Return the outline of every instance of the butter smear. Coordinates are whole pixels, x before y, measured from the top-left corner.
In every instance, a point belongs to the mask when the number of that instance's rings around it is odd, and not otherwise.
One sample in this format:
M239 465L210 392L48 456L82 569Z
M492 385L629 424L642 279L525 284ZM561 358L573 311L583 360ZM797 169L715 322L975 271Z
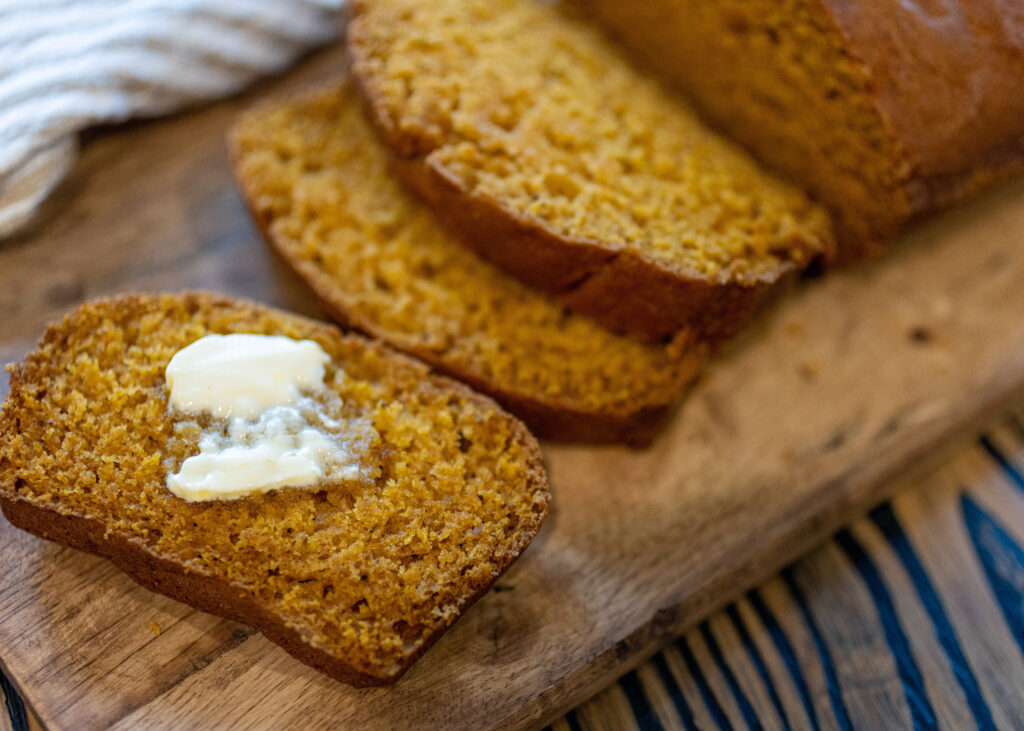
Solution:
M168 475L167 486L176 495L188 501L237 498L285 487L312 487L328 479L358 479L361 469L351 444L342 442L337 433L342 425L327 415L322 403L313 396L337 398L324 384L325 368L331 357L314 341L253 334L208 335L175 353L164 372L170 392L170 408L179 414L211 417L211 426L203 430L199 442L199 453L186 459L177 472ZM353 434L354 442L362 442L361 435Z

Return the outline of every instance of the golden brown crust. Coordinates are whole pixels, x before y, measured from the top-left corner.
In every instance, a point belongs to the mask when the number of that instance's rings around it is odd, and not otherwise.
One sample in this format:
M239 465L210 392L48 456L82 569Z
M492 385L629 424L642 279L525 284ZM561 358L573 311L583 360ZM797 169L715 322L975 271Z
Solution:
M587 314L613 331L652 341L667 339L687 329L698 340L716 343L735 335L770 298L803 268L792 262L782 262L771 275L732 278L723 275L718 282L698 275L676 273L632 250L610 250L599 242L575 240L555 234L541 224L506 210L499 202L464 191L444 170L430 163L426 157L403 158L396 156L391 163L398 174L430 205L441 222L472 250L522 281L549 294L570 309Z
M0 509L11 524L36 536L110 559L122 571L142 586L206 612L256 627L266 637L300 660L339 681L359 688L387 684L380 679L360 672L343 661L303 643L296 633L262 610L255 601L217 578L186 570L183 566L153 553L132 537L119 533L110 533L102 522L83 517L40 508L26 501L0 497Z
M879 121L899 152L892 165L900 172L900 187L908 208L903 220L895 220L886 235L894 235L919 220L952 207L1024 169L1024 58L1024 14L1015 0L959 0L939 7L888 0L859 3L816 0L844 40L844 51L863 66L866 87L872 95ZM862 252L852 240L842 261L852 261Z
M0 412L0 508L11 523L36 535L109 558L139 584L208 612L249 624L301 661L342 682L359 687L394 683L440 636L452 622L439 624L420 645L402 659L400 665L376 672L355 667L344 657L335 655L306 641L263 601L246 588L193 563L186 564L146 543L148 538L118 528L52 498L56 487L33 485L18 473L17 455L10 447L19 433L18 424L36 419L42 392L51 384L37 382L43 346L61 346L75 336L73 315L48 329L36 350L11 370L11 391ZM190 308L232 307L256 317L279 316L330 342L344 339L349 345L361 343L384 356L402 378L418 377L432 388L470 402L486 412L503 413L493 401L448 378L430 373L425 365L354 335L341 336L335 328L274 311L256 304L203 293L185 293L179 296ZM493 582L525 549L545 519L550 498L539 445L522 423L505 414L511 429L509 440L521 445L526 459L524 489L533 496L533 510L521 519L506 548L493 556L495 567L489 579L466 584L459 614L482 596ZM152 311L152 296L129 295L90 303L84 307L110 307L123 312Z
M530 218L485 193L467 189L461 180L430 154L443 141L433 129L400 127L392 103L382 91L373 71L369 23L363 21L373 4L362 0L350 3L347 44L353 75L369 116L392 154L394 169L432 208L447 228L472 250L528 284L551 295L571 309L588 315L612 330L652 341L664 340L687 328L701 341L718 342L735 334L750 319L752 314L819 256L831 256L832 244L827 231L819 231L820 238L786 252L787 244L780 241L777 249L782 255L771 268L749 269L742 266L721 270L714 276L695 270L688 270L628 248L593 239L561 233L542 220Z
M818 0L845 37L847 51L864 62L880 114L904 150L910 166L908 180L941 180L971 176L979 165L1001 167L999 159L1012 150L1018 155L1024 154L1024 30L1024 13L1018 0L958 0L939 4L880 0L858 3Z
M338 681L358 688L386 686L395 683L448 629L442 626L412 655L397 674L386 679L361 672L346 662L304 642L299 635L234 587L215 577L202 575L153 553L131 536L110 532L99 521L37 507L26 501L0 497L0 509L11 524L36 536L109 559L122 571L141 586L206 612L249 625L297 659ZM463 613L485 595L491 584L479 585L463 606Z
M881 251L881 244L921 218L950 207L1024 168L1024 13L1016 0L956 0L949 2L798 0L706 3L699 0L653 0L643 3L624 3L613 0L575 0L641 58L684 91L712 121L768 163L810 189L835 212L841 262ZM863 146L859 157L842 158L846 134ZM842 178L862 176L858 184L843 185Z
M252 216L266 240L288 266L306 282L330 317L343 326L387 342L393 347L421 359L440 371L490 396L526 422L532 431L540 437L559 441L595 443L620 442L641 447L651 442L683 392L659 393L626 404L590 407L552 392L531 392L506 386L428 346L399 340L386 328L364 314L353 297L327 272L308 258L300 255L305 249L275 223L275 213L261 194L261 183L243 169L244 153L240 128L236 127L228 137L229 151L235 177ZM708 349L691 337L681 334L672 346L679 354L676 365L687 376L679 378L683 384L696 379ZM288 100L277 100L260 105L248 114L254 115L286 105ZM307 93L294 95L295 104L334 91L332 86L328 92L311 90ZM591 290L580 287L577 297L590 296ZM477 286L478 282L466 282L466 287ZM345 88L346 81L341 81L338 88Z

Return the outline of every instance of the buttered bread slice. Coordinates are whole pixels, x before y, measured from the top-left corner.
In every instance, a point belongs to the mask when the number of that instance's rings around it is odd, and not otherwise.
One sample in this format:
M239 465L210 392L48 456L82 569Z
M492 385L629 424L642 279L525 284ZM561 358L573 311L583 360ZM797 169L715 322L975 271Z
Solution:
M702 337L718 338L735 332L778 284L833 248L827 215L800 192L767 174L747 155L704 125L688 105L637 70L598 32L549 3L526 0L354 0L347 34L353 69L371 113L402 174L465 243L515 276L560 298L569 307L594 316L612 328L658 339L689 327Z
M537 443L522 424L489 399L386 347L326 325L249 303L206 294L124 297L85 304L47 332L37 349L11 369L10 392L0 412L0 508L11 523L40 536L107 557L140 584L206 611L252 625L295 657L341 681L358 686L392 684L528 546L546 516L549 494Z
M231 136L235 173L252 212L272 244L309 285L336 320L379 338L492 396L523 419L538 435L559 440L648 442L670 406L676 403L697 374L705 349L684 334L669 344L649 344L614 334L583 315L574 314L541 293L531 289L466 250L441 227L428 209L389 172L387 152L360 110L357 95L349 80L292 99L267 104L242 115Z

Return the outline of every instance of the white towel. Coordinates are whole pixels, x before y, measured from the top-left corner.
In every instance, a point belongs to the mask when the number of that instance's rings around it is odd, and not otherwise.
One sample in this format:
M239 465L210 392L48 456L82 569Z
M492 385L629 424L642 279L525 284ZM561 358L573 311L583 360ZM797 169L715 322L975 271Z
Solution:
M77 134L88 126L168 113L194 103L231 94L262 75L282 70L304 51L333 39L340 31L339 11L344 0L0 0L0 239L24 226L44 199L67 173L77 156Z

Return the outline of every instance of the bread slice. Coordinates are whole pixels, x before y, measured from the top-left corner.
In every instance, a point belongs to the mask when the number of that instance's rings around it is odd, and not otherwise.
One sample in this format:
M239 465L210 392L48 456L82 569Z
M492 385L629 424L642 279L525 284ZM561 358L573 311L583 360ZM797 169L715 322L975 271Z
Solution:
M517 0L354 0L347 36L354 72L373 117L405 178L468 245L517 277L559 297L563 303L614 328L657 340L689 327L701 337L715 339L733 334L776 287L833 247L827 215L800 192L770 176L740 150L707 128L687 105L637 70L599 33L549 3Z
M39 346L11 370L10 393L0 411L0 506L11 524L46 538L107 557L140 584L201 609L252 625L297 658L343 682L358 686L392 684L525 549L545 518L550 496L537 443L523 425L490 400L451 380L431 374L427 366L362 337L340 334L336 328L242 301L197 292L179 295L127 296L85 304L47 331ZM325 383L343 399L335 418L367 419L379 436L368 455L369 477L326 482L313 489L291 487L235 500L185 502L164 487L169 468L197 450L195 434L176 426L169 412L164 370L173 353L208 333L269 333L317 341L332 358Z
M758 158L807 187L835 212L842 259L851 260L874 249L914 219L948 206L1024 166L1024 12L1020 1L964 0L953 3L910 3L897 0L654 0L577 0L626 44L693 99L696 106L716 124L755 153Z
M697 373L706 349L683 334L670 344L647 344L614 334L584 316L568 313L563 307L493 267L459 245L387 169L387 153L362 113L352 84L346 80L292 99L267 104L241 116L230 138L236 176L257 222L282 257L310 286L335 320L381 339L490 395L522 418L539 436L570 441L649 441L671 405L677 402Z

